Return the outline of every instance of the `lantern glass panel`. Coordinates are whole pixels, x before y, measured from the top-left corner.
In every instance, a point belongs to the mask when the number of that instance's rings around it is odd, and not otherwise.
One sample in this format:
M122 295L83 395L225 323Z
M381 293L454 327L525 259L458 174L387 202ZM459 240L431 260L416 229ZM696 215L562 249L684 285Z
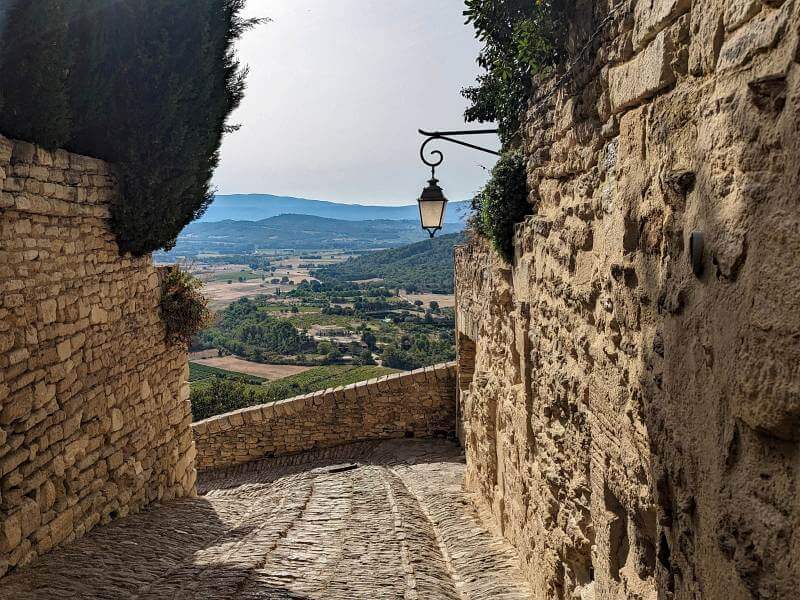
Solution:
M420 208L420 215L422 227L426 229L440 229L444 220L447 200L422 200L419 202Z

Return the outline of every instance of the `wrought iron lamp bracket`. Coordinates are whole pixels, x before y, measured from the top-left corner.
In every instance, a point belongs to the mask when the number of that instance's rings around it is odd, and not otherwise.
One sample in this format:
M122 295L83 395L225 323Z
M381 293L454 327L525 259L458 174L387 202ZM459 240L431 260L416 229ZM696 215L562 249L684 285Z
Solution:
M435 179L435 169L444 161L444 154L439 150L432 150L429 154L432 160L429 160L425 153L427 145L436 140L440 140L445 141L494 155L499 156L499 152L469 143L462 140L456 139L452 136L485 135L498 133L497 129L470 130L462 131L440 131L430 132L420 129L419 133L427 138L423 143L420 149L420 157L423 163L430 167L432 179Z

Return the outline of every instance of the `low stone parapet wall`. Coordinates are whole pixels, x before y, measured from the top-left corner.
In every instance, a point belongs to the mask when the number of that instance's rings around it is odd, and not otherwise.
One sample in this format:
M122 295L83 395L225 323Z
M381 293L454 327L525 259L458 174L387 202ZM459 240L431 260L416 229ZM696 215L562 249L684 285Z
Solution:
M296 397L270 404L251 407L217 416L195 423L193 427L197 451L197 470L218 469L262 458L284 455L359 441L384 438L450 436L455 432L455 406L456 370L454 362L392 375Z

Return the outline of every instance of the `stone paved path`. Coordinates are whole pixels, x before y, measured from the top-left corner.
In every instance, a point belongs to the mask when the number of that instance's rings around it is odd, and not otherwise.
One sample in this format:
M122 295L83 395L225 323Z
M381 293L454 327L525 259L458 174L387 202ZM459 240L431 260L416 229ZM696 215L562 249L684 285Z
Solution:
M0 600L48 600L57 598L162 600L167 599L249 600L384 599L521 600L531 597L508 546L486 533L461 486L464 466L457 447L447 442L407 440L358 444L292 457L261 461L206 476L200 484L200 498L175 502L120 520L0 581Z

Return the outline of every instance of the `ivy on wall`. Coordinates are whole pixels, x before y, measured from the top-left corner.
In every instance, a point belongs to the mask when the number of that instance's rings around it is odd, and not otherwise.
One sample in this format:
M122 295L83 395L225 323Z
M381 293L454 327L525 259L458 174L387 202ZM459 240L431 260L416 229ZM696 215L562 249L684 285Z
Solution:
M534 88L535 77L546 73L564 59L569 19L574 9L574 2L569 0L466 0L465 18L474 26L478 40L484 44L477 61L484 72L477 78L477 85L461 91L470 104L464 116L468 122L497 122L505 152L492 171L491 179L473 201L474 214L470 222L473 230L490 241L491 245L506 262L513 262L513 227L534 210L528 199L527 175L523 155L510 150L518 143L518 132Z
M0 13L0 25L4 26L0 46L0 132L8 136L37 143L51 149L61 147L116 163L120 176L121 194L111 206L113 228L121 249L138 256L162 247L170 248L182 228L203 213L211 200L210 177L218 162L218 151L229 113L237 107L243 96L245 70L239 66L232 47L235 40L258 21L240 18L245 0L8 0Z
M514 226L532 213L533 207L528 201L527 173L524 158L519 152L509 152L502 155L493 169L491 178L473 201L476 214L472 221L473 228L481 235L490 241L491 245L506 262L512 262L514 254L513 242Z

